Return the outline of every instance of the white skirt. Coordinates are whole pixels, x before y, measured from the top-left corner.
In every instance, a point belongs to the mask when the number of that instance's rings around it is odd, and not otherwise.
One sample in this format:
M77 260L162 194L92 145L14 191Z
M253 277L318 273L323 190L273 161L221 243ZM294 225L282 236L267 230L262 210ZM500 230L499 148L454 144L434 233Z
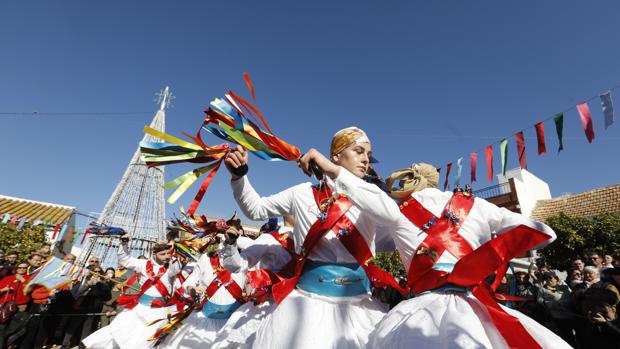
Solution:
M114 320L107 326L95 332L82 341L86 346L94 349L101 348L142 349L151 346L153 342L148 342L147 339L155 333L160 328L167 323L167 315L176 311L175 307L155 308L139 304L130 310L125 310L118 314ZM145 326L150 322L159 319L165 319L151 326Z
M217 336L211 348L216 349L251 348L254 342L256 336L256 332L263 321L275 310L277 305L272 299L257 305L250 302L244 304L234 312L220 331Z
M378 325L369 342L371 348L500 348L508 348L507 344L493 323L484 305L471 294L457 293L444 294L440 293L428 293L402 302L392 309ZM518 318L524 327L543 348L572 348L558 336L532 319L517 311L503 307L507 313Z
M271 314L262 321L256 334L253 348L286 349L303 348L314 349L319 348L324 349L335 348L342 349L365 348L370 334L386 313L386 306L369 294L352 297L326 297L295 289L287 297Z
M202 311L194 311L177 330L168 336L158 348L168 348L173 349L178 348L183 349L210 348L217 334L227 321L227 319L218 319L206 317Z
M81 341L87 348L100 349L115 349L120 348L115 343L110 333L110 325L102 328L94 332L86 338Z

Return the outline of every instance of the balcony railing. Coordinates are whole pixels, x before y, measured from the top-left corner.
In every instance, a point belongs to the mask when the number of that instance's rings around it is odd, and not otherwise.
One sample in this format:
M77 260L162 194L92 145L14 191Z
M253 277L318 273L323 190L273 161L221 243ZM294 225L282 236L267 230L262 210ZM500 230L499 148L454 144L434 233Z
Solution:
M506 182L501 184L500 184L489 187L484 188L474 191L474 195L481 198L486 199L492 198L511 193L510 182Z

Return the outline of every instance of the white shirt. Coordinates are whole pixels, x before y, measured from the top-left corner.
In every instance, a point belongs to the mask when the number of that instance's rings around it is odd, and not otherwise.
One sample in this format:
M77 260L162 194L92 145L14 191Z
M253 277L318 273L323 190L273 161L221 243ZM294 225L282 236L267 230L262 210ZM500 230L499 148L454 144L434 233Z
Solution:
M122 243L119 247L118 252L118 263L128 269L134 270L136 273L140 273L141 275L137 281L141 285L148 280L147 272L146 268L147 260L138 259L130 256L127 250L127 244ZM181 271L181 266L177 259L172 259L166 272L162 276L160 280L170 293L172 293L172 286L176 279L177 274ZM155 297L163 297L154 286L149 287L144 294ZM153 268L153 273L157 275L160 269L164 267L151 260Z
M298 253L311 226L318 218L319 210L315 202L310 182L296 185L281 192L267 197L260 197L251 185L249 179L245 176L231 182L234 196L242 212L249 218L255 220L265 220L272 217L292 215L296 218L292 236ZM375 249L375 234L377 225L388 225L396 221L394 209L398 210L396 204L383 192L376 185L368 183L350 173L342 167L339 174L334 181L328 179L327 183L332 188L334 195L343 194L350 196L355 195L357 199L365 202L363 211L352 199L354 206L345 214L355 225L373 253ZM310 260L335 263L352 263L357 262L337 238L335 232L330 231L320 240L308 257Z

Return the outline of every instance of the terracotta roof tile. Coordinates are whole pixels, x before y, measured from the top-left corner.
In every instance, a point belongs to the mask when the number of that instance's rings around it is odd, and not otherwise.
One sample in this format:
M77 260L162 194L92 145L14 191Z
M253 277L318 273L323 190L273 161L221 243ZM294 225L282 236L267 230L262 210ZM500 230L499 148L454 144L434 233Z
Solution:
M532 218L537 220L544 221L548 218L557 215L562 212L571 217L588 217L607 212L612 213L616 213L620 212L620 183L614 185L589 191L571 195L565 195L554 199L538 201L536 206L532 213Z
M31 223L37 220L53 225L66 222L71 216L76 208L67 206L49 203L35 201L0 195L0 215L4 215L6 213L13 215L17 215L20 219L23 217L28 219Z

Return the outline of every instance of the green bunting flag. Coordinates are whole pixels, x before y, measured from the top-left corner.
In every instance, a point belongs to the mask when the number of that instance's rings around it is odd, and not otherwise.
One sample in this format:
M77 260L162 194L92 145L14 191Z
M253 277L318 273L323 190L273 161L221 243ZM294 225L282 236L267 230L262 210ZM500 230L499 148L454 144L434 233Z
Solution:
M554 120L559 144L558 153L564 149L563 146L563 113L559 113L554 116Z
M505 138L501 140L500 145L501 162L502 170L502 175L504 176L506 175L507 155L508 150L507 146L509 141Z

